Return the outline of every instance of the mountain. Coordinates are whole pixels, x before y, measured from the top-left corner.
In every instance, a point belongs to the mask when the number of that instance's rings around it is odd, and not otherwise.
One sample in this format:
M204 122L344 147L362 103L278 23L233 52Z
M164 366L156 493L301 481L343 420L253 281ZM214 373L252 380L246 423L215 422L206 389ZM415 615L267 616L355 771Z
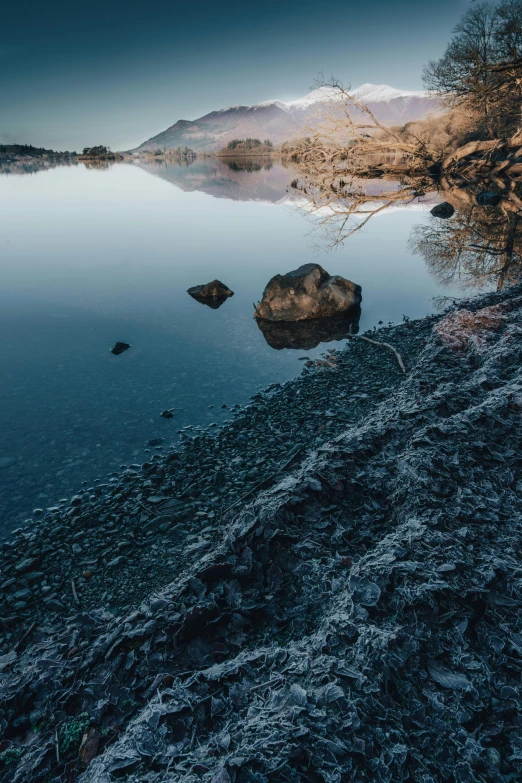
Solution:
M320 113L326 103L339 103L342 99L338 92L332 87L320 87L302 98L291 102L266 101L253 106L236 105L210 113L193 121L180 120L166 130L141 144L135 151L143 151L187 146L196 151L216 151L224 147L231 139L251 137L263 139L268 138L275 144L281 143L303 134L311 125L317 124ZM354 98L368 107L380 123L387 125L401 125L411 121L423 119L430 114L441 113L441 108L438 99L427 91L403 91L384 85L364 84L350 93Z

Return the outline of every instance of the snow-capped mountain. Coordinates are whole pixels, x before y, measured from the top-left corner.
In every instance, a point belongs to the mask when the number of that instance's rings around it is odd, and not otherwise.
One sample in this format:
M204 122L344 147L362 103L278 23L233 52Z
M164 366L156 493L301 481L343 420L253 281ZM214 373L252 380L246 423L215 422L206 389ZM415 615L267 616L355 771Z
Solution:
M343 99L335 88L324 86L314 90L302 98L291 102L267 101L252 106L236 105L209 113L193 121L180 120L166 130L146 141L136 149L140 151L186 146L199 151L216 151L224 147L231 139L251 137L264 139L268 138L275 144L297 137L317 121L326 103L337 102ZM376 85L367 83L349 92L355 100L367 106L379 122L386 125L400 125L442 112L439 102L434 95L424 91L404 91L385 85Z

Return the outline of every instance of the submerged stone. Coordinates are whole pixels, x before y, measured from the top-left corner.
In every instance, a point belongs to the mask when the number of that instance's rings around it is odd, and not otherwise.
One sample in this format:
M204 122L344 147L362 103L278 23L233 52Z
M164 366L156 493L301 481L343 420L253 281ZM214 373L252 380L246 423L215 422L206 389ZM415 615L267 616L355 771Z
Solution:
M271 279L264 290L262 301L258 304L255 313L255 318L271 321L285 321L289 322L331 317L346 313L361 302L361 287L354 283L340 276L331 276L318 264L309 263L284 275L278 274Z
M124 342L117 341L111 349L111 353L115 355L119 355L124 352L128 350L131 346L131 345Z

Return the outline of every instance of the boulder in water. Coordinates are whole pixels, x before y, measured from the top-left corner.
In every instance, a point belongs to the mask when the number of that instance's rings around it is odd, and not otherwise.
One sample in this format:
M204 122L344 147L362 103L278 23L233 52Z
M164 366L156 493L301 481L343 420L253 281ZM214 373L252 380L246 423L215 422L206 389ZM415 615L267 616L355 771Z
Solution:
M271 321L298 321L310 319L328 318L346 313L361 302L361 287L354 283L340 276L331 276L318 264L308 263L284 275L278 274L271 279L264 290L262 301L256 306L255 318Z

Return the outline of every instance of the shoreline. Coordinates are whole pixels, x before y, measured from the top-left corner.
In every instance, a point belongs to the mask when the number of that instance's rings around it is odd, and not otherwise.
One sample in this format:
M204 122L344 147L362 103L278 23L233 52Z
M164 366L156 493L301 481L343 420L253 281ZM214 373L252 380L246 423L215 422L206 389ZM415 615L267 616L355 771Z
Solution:
M233 418L185 439L165 453L152 455L150 462L128 466L119 476L78 491L69 501L53 506L30 528L19 528L11 538L0 543L0 618L6 618L12 630L49 616L64 617L77 608L70 582L73 578L82 609L106 608L116 612L141 602L151 591L165 585L180 562L180 545L187 536L197 542L202 535L201 552L219 532L219 521L230 518L223 512L257 487L259 492L278 481L278 469L299 449L286 471L291 471L301 458L358 421L404 378L395 358L389 351L352 341L342 348L326 349L323 360L307 361L299 375L283 384L275 383L252 397L249 404L233 411ZM397 339L406 362L411 365L438 316L429 316L418 321L379 329L378 339ZM152 571L140 564L143 549L155 544L161 546ZM0 651L7 649L13 638L8 631ZM17 572L16 562L35 561ZM119 587L115 587L114 572L118 574ZM13 614L20 619L14 624L9 619ZM360 378L362 363L367 377ZM39 564L45 559L45 571ZM87 579L81 574L91 572Z
M304 370L298 378L256 394L234 420L186 442L185 448L124 472L95 499L80 493L39 523L38 528L1 550L2 597L27 589L33 604L21 606L16 624L7 625L0 663L6 744L0 754L7 781L49 780L63 774L82 783L109 783L115 772L133 783L326 780L323 773L374 782L377 768L391 779L428 775L433 780L449 778L463 764L486 781L517 777L516 739L520 726L516 712L522 657L520 553L522 548L521 435L522 287L466 299L442 314L368 333L399 350L408 371L403 375L392 352L356 339ZM478 754L463 756L471 725ZM76 575L91 564L90 578ZM40 596L42 581L52 588Z

